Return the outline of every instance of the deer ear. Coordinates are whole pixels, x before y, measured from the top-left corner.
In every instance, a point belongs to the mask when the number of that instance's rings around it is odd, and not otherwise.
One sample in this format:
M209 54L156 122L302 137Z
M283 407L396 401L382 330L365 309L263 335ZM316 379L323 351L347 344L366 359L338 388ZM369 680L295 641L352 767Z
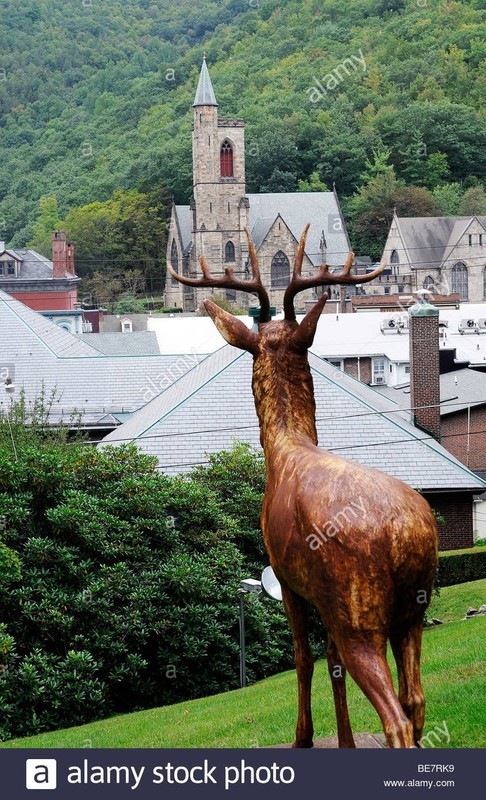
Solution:
M307 313L295 331L292 337L292 344L295 350L299 352L305 352L312 345L314 338L318 322L323 309L328 298L328 294L324 293L314 305Z
M238 318L227 312L210 300L206 299L204 305L208 313L212 319L218 330L226 341L232 345L256 355L258 351L259 335L248 328Z

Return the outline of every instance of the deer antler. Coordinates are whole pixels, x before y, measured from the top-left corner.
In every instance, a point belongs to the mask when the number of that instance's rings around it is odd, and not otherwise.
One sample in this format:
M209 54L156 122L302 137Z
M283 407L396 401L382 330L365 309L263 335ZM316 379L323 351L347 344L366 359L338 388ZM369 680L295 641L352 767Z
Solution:
M233 289L249 293L257 293L260 303L260 323L270 321L270 303L267 291L263 285L261 278L256 250L248 229L244 228L247 237L249 246L249 256L252 269L252 278L248 280L243 280L235 277L233 268L226 268L224 275L213 277L203 255L200 259L200 263L203 274L203 278L191 278L180 275L174 271L169 262L168 267L171 276L181 283L190 286L213 287Z
M379 267L369 274L361 275L354 275L350 274L354 258L354 253L350 252L345 262L342 272L338 274L330 272L329 267L323 264L315 275L307 277L302 277L301 272L307 235L310 225L307 224L301 237L296 254L292 278L286 289L284 297L285 320L295 320L294 299L298 293L306 289L324 285L339 284L358 284L368 282L377 277L383 270L386 262L384 258Z

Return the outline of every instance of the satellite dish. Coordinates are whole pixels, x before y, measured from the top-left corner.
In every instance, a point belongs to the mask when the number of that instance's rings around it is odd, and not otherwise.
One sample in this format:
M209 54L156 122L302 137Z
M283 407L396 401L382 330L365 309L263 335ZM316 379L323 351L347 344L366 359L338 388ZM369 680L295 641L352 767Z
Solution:
M264 590L267 595L275 600L282 601L282 591L281 586L271 566L267 566L263 571L261 577L261 583Z

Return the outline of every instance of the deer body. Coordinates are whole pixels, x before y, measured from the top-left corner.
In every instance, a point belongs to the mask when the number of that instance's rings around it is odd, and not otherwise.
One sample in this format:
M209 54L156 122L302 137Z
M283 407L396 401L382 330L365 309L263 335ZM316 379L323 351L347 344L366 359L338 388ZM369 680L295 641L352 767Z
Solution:
M348 671L380 715L389 747L418 747L423 729L425 704L420 679L420 655L423 615L430 599L437 562L437 527L429 504L407 485L379 471L363 467L317 447L313 382L306 354L327 296L323 295L298 326L293 311L293 296L312 280L300 276L307 228L299 244L293 276L284 301L286 320L270 322L268 298L260 282L255 251L249 239L254 281L237 282L230 269L223 278L212 278L203 260L204 285L249 286L260 295L262 311L258 331L249 331L243 323L207 300L204 304L226 341L253 353L253 390L267 469L267 481L261 519L265 543L272 566L282 586L283 602L293 635L298 682L298 717L294 747L312 747L313 728L310 699L313 659L308 640L308 604L316 607L328 632L327 660L334 696L340 747L355 747L346 702L345 676ZM352 257L338 277L323 267L313 284L364 280L349 276ZM388 638L397 663L399 682L397 698L386 657ZM195 281L174 275L183 282ZM364 278L372 280L376 272Z

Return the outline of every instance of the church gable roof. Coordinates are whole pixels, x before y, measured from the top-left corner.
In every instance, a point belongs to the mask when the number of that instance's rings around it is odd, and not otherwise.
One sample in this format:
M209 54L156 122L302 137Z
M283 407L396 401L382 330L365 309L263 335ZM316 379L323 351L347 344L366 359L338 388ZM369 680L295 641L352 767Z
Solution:
M326 260L329 266L336 267L341 266L351 248L343 218L334 192L301 192L291 193L248 194L250 230L262 241L279 213L298 242L307 222L311 224L307 239L306 254L314 266L321 265L321 241L324 233L327 244Z
M187 205L174 205L176 223L178 228L181 239L184 254L187 253L192 243L192 227L193 223L191 206Z
M409 257L412 268L427 269L439 268L448 257L474 217L397 217L398 228L404 245ZM486 217L477 217L483 226L486 221Z

